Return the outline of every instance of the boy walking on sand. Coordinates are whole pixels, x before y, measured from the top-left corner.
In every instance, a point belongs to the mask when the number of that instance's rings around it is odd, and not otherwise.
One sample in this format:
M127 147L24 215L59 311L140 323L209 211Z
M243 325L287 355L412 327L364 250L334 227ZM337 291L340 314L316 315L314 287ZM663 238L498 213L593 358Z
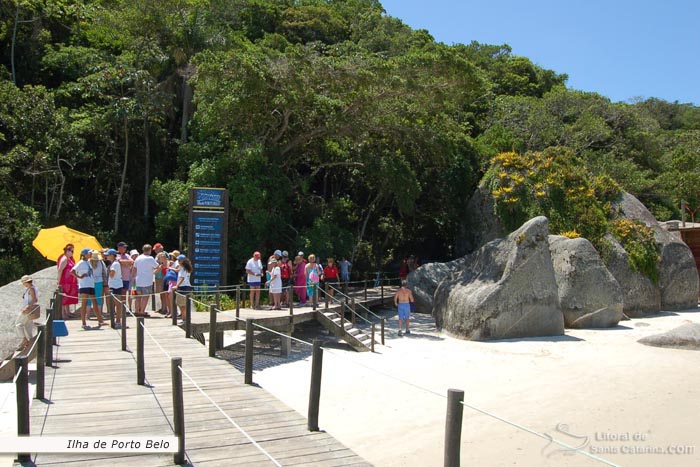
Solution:
M410 336L410 316L411 304L414 300L411 290L407 288L407 284L405 280L401 282L401 286L394 296L394 304L398 309L399 326L398 335L402 336L402 325L405 321L405 333Z

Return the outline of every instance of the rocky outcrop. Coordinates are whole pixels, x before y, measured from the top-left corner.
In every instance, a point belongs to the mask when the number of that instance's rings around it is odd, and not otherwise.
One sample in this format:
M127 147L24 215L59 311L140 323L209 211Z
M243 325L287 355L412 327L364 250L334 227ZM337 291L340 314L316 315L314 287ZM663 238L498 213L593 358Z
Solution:
M597 251L589 241L583 238L570 239L562 236L549 236L549 244L558 292L558 302L567 328L604 328L616 326L623 316L623 294L620 286L613 276L606 268Z
M506 238L494 240L467 257L462 270L443 279L435 291L433 312L438 328L458 337L477 340L559 335L564 334L564 319L558 305L558 292L548 242L548 219L536 216Z
M635 291L626 289L628 284L620 280L620 274L624 274L625 270L610 270L623 287L625 294L625 313L631 316L639 316L639 312L643 313L654 312L661 310L672 310L691 309L697 307L700 286L697 268L691 251L685 243L664 229L642 203L632 195L624 192L620 199L613 206L618 216L643 222L653 230L660 254L658 287L654 285L658 293L658 302L649 303L645 306L631 296ZM630 285L639 287L640 281L633 280Z
M494 215L495 207L493 198L487 186L482 181L468 202L464 218L460 227L460 235L455 245L455 250L458 255L462 256L473 252L487 243L495 239L504 237L506 234L497 216Z
M411 272L407 277L407 284L414 296L416 312L430 314L433 309L433 301L434 293L439 283L447 277L463 268L464 264L464 258L460 258L451 262L443 263L436 262L426 264Z
M655 335L646 337L639 340L640 343L651 346L692 350L700 350L700 324L696 323L686 323L665 333Z

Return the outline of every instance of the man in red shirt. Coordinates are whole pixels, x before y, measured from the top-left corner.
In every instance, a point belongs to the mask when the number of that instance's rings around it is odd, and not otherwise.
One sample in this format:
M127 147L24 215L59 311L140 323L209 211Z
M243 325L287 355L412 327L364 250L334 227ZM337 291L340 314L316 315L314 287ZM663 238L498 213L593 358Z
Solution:
M332 299L334 295L335 288L338 288L339 282L338 269L332 256L327 259L327 264L324 269L323 274L329 296Z
M281 300L281 305L286 307L287 303L287 297L289 289L291 285L292 269L290 262L289 263L288 251L283 251L281 257L281 261L279 264L283 290Z

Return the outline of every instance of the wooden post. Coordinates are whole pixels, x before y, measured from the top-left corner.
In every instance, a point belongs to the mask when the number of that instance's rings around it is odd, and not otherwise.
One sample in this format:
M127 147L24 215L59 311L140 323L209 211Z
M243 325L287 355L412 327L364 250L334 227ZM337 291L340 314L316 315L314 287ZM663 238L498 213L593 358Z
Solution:
M185 426L184 409L183 394L182 375L180 369L182 365L182 358L174 356L171 360L171 379L173 407L173 429L174 433L178 438L178 450L174 455L173 459L175 464L184 464L185 460Z
M137 384L143 386L145 383L145 372L144 349L144 324L145 318L140 315L137 319Z
M191 324L192 304L191 297L187 294L185 294L186 305L185 310L186 308L185 325L185 333L187 339L191 338Z
M353 327L355 326L356 322L356 302L355 298L352 298L351 318Z
M460 462L461 434L463 414L463 407L462 402L464 398L464 390L448 389L448 395L447 412L446 416L444 452L444 467L460 467Z
M45 342L45 366L53 366L53 310L47 310L47 316ZM62 299L60 295L56 295L56 297L54 300L54 306L57 301Z
M291 336L294 328L294 324L289 324L289 331L285 332L285 337L281 337L281 344L280 355L283 357L288 357L291 349L291 345L292 341Z
M110 327L111 329L115 329L115 301L114 297L112 293L110 293L110 294L106 296L107 300L107 305L109 314L110 322Z
M381 344L384 345L385 345L385 318L382 318L381 321Z
M216 308L220 310L220 297L221 299L220 285L218 284L216 284L215 293L215 300Z
M322 371L322 366L323 352L320 340L316 339L313 342L311 380L308 409L308 414L307 418L309 431L319 431L318 418L319 413Z
M17 427L17 436L30 436L30 430L29 402L28 387L28 356L15 357L15 373L18 374L16 380ZM29 453L18 453L17 460L21 463L26 462L30 462L31 458Z
M340 326L341 324L341 329L344 333L345 329L344 325L345 323L345 306L348 304L341 303L341 307L340 311L341 321Z
M318 284L314 284L312 288L312 294L313 292L312 299L312 307L313 311L317 311L318 301Z
M240 285L236 287L236 318L240 318L240 304L241 294Z
M171 325L176 326L178 321L177 318L179 311L177 305L177 294L180 293L176 290L171 292L171 302L170 306L171 314Z
M127 307L126 302L122 302L121 315L121 341L122 351L127 351Z
M45 356L46 334L46 326L41 324L38 328L38 332L36 339L38 340L37 345L36 378L36 399L44 399L45 387L45 366L44 362Z
M217 315L216 306L211 303L209 313L210 311L209 336L209 357L215 357L216 353L216 345L217 341L216 336L216 331Z
M249 317L246 321L245 359L244 384L253 384L253 363L254 341L254 329L253 324L254 320Z
M156 310L156 297L155 293L151 295L151 309L154 313Z
M288 300L290 316L293 316L293 311L294 307L293 300L293 286L290 285L289 292L288 290L289 295Z
M52 316L51 320L63 320L62 311L63 293L61 287L59 286L56 291L56 300L54 301L54 305L50 313ZM56 345L57 343L56 339L53 335L53 324L51 324L52 329L52 333L51 346ZM53 359L51 359L51 364L53 364ZM53 348L51 348L51 352L53 353Z
M375 323L372 323L371 332L371 352L375 352Z
M368 291L368 280L366 277L364 280L364 299L365 303L367 301Z
M383 275L380 279L380 283L381 299L381 306L385 305L384 304L384 279Z
M325 309L328 310L329 308L329 300L328 287L328 283L326 282L324 283L325 301Z

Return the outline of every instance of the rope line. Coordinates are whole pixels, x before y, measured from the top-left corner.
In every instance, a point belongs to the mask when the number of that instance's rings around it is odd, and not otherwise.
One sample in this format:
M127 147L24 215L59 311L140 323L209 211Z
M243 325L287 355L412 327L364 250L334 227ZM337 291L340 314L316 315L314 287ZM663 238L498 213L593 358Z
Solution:
M181 366L177 367L203 395L223 414L226 419L248 439L251 443L274 463L277 467L282 467L280 463L261 446L239 425L227 414L221 408L206 392L202 390L199 386Z

